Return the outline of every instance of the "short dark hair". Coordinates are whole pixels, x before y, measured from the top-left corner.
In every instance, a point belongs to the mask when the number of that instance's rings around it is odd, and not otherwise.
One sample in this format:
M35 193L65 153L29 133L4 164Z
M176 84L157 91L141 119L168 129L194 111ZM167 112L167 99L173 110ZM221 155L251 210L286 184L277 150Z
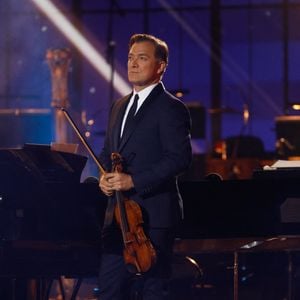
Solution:
M155 47L155 57L159 60L161 60L168 64L168 60L169 52L166 42L152 35L146 34L135 34L131 36L129 43L129 51L134 43L144 42L148 42L152 43Z

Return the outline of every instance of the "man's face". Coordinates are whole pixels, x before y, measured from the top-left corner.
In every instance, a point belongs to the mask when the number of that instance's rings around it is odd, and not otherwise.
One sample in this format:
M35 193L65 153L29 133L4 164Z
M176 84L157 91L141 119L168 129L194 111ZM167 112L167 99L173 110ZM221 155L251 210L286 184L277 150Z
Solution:
M159 61L155 58L155 46L151 42L142 42L134 43L131 48L128 55L128 78L129 82L133 84L134 88L138 91L150 85L159 81L162 73L165 67L165 62Z

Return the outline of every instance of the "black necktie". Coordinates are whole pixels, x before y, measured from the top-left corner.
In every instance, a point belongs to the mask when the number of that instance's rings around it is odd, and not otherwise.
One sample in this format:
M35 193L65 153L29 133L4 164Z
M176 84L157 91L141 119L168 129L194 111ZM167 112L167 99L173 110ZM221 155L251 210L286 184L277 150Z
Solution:
M131 128L134 120L135 115L137 108L138 101L139 97L137 93L134 98L134 101L128 113L124 127L122 136L124 136L124 135L126 131L127 130Z

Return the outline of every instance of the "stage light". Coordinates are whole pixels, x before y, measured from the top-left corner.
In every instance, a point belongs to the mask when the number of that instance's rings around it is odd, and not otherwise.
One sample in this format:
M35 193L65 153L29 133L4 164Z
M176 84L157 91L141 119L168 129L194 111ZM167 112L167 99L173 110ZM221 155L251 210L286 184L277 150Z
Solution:
M292 109L295 110L299 111L300 109L300 104L299 103L295 103L291 105Z
M89 120L88 121L88 125L90 126L94 125L94 121L95 120L91 119Z
M95 48L76 28L61 12L51 1L47 0L31 0L52 22L65 36L80 52L91 64L104 78L108 83L111 79L111 67L106 61L106 60ZM114 76L114 87L121 95L125 95L131 92L131 88L125 80L121 76L116 70Z
M184 94L183 93L182 91L177 91L175 95L176 97L181 98L182 98Z
M243 107L243 121L244 125L247 125L249 121L250 115L250 113L249 108L247 104L244 104Z

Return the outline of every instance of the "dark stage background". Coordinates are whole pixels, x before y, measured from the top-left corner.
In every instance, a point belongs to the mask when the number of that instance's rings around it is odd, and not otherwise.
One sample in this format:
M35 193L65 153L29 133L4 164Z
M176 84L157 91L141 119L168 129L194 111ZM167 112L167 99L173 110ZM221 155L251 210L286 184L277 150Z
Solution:
M45 56L48 49L71 48L72 60L69 70L68 79L69 102L82 130L90 131L89 142L98 154L101 147L110 104L125 92L112 87L112 79L120 75L126 81L127 42L132 33L146 32L156 35L167 41L170 47L170 63L163 82L171 92L183 91L183 101L194 107L196 103L194 146L195 153L213 153L217 141L241 135L254 136L261 140L266 152L275 152L276 136L275 117L294 114L289 105L300 100L299 16L300 12L300 1L276 0L260 1L252 0L169 0L119 1L69 0L52 1L72 23L95 47L106 63L113 66L113 78L108 67L106 80L61 32L35 5L33 0L1 0L0 7L0 123L10 126L0 125L1 147L20 146L25 142L50 143L55 139L51 104L51 75ZM23 131L22 121L27 124L26 119L31 118L30 125ZM92 167L86 172L94 173L96 168ZM249 120L245 115L249 111ZM88 120L94 120L91 126Z

